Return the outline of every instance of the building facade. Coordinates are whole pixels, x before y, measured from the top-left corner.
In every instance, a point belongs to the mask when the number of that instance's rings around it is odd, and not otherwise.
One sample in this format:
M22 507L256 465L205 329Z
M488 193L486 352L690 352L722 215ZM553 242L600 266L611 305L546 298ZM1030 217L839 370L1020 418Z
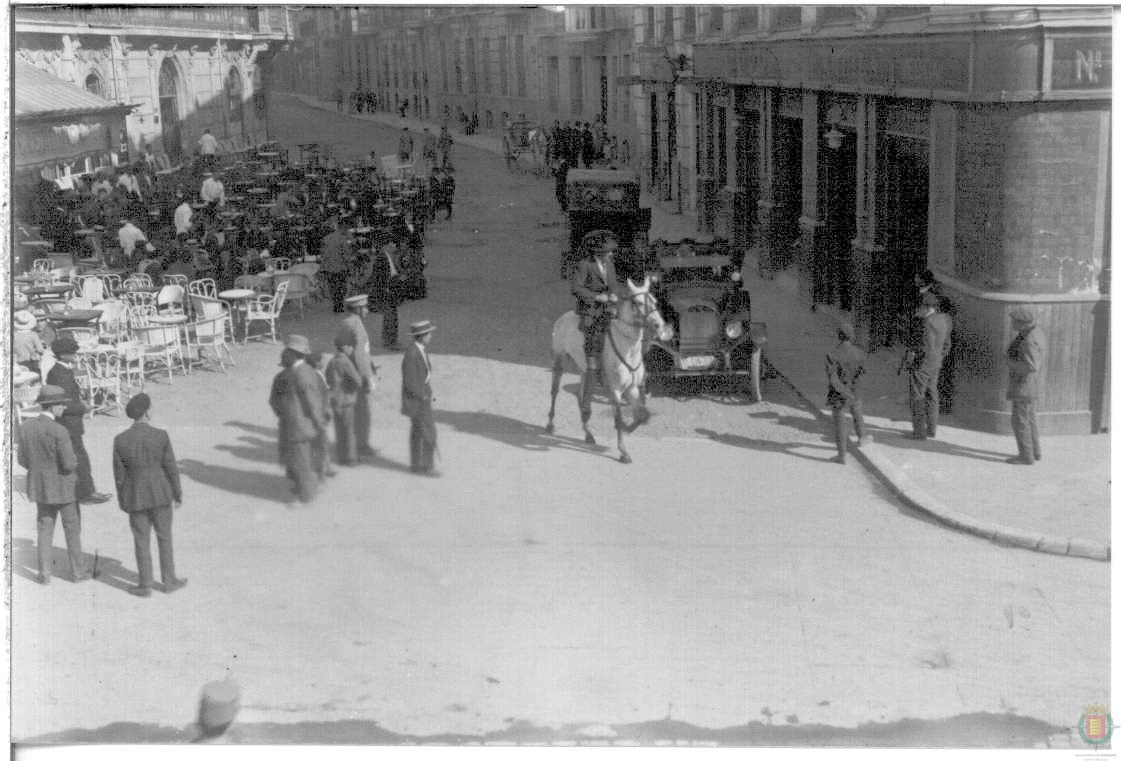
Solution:
M852 317L863 343L874 348L899 342L914 302L913 275L932 269L956 307L954 415L964 423L1001 431L1008 427L1004 351L1011 337L1008 313L1019 306L1031 309L1050 341L1039 404L1041 429L1053 432L1099 430L1108 425L1109 201L1111 20L1109 8L997 6L760 6L727 8L721 38L696 43L689 78L698 99L698 175L713 181L698 184L702 221L711 229L725 228L740 245L754 249L765 272L793 272L803 293Z
M193 151L198 138L207 127L217 138L261 134L267 129L267 92L269 88L269 60L290 33L287 10L278 6L202 6L198 7L86 6L13 6L15 57L115 103L135 105L117 142L120 160L139 158L147 145L174 158Z

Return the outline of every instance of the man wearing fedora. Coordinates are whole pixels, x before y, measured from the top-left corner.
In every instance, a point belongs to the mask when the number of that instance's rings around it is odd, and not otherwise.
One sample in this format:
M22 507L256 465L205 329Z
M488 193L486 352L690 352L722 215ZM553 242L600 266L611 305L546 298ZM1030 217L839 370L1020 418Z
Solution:
M372 457L377 454L370 444L371 412L370 398L376 384L376 376L370 353L369 337L363 320L368 313L368 297L365 293L347 297L344 301L348 314L342 319L336 342L340 339L354 347L352 358L362 382L354 407L354 432L358 456Z
M921 333L916 330L916 339L909 352L909 394L913 428L911 438L922 440L936 437L939 409L938 379L943 361L950 349L952 322L950 316L940 311L940 299L936 294L929 292L923 295L915 316L920 322Z
M45 383L60 387L68 398L68 403L58 422L69 432L74 452L77 458L77 484L76 489L78 501L82 503L96 504L108 501L112 495L98 492L94 484L89 456L84 444L84 415L87 410L84 404L80 401L81 393L75 378L74 369L78 348L77 342L71 336L62 336L52 342L51 349L57 360L48 372Z
M268 402L278 418L278 439L280 459L285 466L287 475L293 482L293 490L301 502L307 503L313 500L319 488L319 479L313 458L313 445L328 425L327 413L323 405L319 376L305 361L311 351L307 337L292 334L287 337L281 359L282 370L274 379Z
M1016 333L1007 350L1009 377L1007 397L1012 403L1011 423L1018 448L1018 455L1006 461L1011 464L1031 465L1042 458L1034 405L1039 393L1040 380L1039 373L1042 366L1045 346L1042 331L1036 326L1033 314L1028 310L1019 307L1010 313L1012 326Z
M414 341L406 350L402 362L402 413L411 419L410 440L410 468L415 473L434 475L434 454L436 446L436 433L432 405L434 399L431 386L431 364L428 352L428 345L435 327L429 320L412 323L410 328Z
M51 561L54 527L57 518L61 517L66 541L72 578L77 583L93 576L84 566L80 537L81 525L80 511L75 492L77 460L68 431L58 421L71 400L61 387L49 384L41 387L37 401L45 413L25 421L19 428L17 442L17 461L27 472L27 496L37 504L37 537L38 583L49 584L52 573Z
M172 525L173 509L181 506L182 495L176 459L167 432L149 425L150 397L144 392L131 397L126 407L126 415L135 422L130 428L115 437L113 448L113 465L120 509L128 514L133 539L140 584L129 589L129 593L141 597L150 597L153 578L150 535L155 528L164 592L171 593L184 586L188 580L176 577L172 541Z

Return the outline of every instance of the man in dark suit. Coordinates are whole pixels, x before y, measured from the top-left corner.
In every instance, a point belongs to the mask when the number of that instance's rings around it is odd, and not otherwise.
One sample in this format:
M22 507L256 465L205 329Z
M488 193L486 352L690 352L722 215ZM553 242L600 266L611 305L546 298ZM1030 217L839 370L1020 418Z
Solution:
M17 460L27 471L27 496L37 504L38 544L38 582L43 585L50 583L53 535L56 519L61 516L73 581L78 582L91 578L92 574L84 568L80 537L81 519L75 492L77 460L69 433L58 421L71 400L59 386L45 385L39 390L38 403L46 412L23 423L18 430Z
M411 331L415 342L406 349L402 364L402 413L411 419L410 442L410 467L413 472L432 476L436 474L434 470L434 454L436 446L436 434L432 406L434 399L431 386L431 365L427 347L435 328L428 320L412 323Z
M83 416L87 410L81 399L81 392L75 378L74 370L78 349L76 341L69 336L63 336L54 340L51 345L52 352L58 361L47 374L46 383L60 387L70 400L58 422L70 433L73 449L78 461L76 491L78 502L92 504L107 502L112 495L97 492L93 479L89 456L83 442L84 428Z
M1042 332L1035 324L1034 317L1030 311L1020 308L1009 313L1013 329L1017 332L1007 350L1009 377L1007 397L1012 403L1011 423L1018 447L1018 455L1006 461L1011 464L1031 465L1042 457L1035 413L1034 404L1039 395L1040 371L1042 367L1045 344Z
M313 444L329 423L324 409L319 376L305 361L310 349L308 338L297 335L288 335L281 359L282 370L274 379L268 402L278 418L278 441L281 461L285 466L287 475L293 482L293 490L301 502L308 503L314 499L319 487L319 480L313 460Z
M338 215L328 218L327 225L330 231L321 241L320 267L332 299L333 311L338 314L343 312L349 266L347 259L350 247L347 238L340 228Z
M614 254L617 248L617 243L613 234L605 230L597 230L586 234L581 245L589 255L577 263L572 282L572 291L577 300L576 312L580 320L580 328L585 337L584 344L586 371L582 389L581 410L590 412L591 386L600 369L606 328L614 312L614 305L617 301L617 281L614 263Z
M922 304L915 313L921 324L921 334L911 348L908 365L909 371L909 390L913 429L911 437L920 440L935 437L939 412L938 379L943 360L950 349L951 317L939 310L940 300L936 294L927 292L922 298Z
M182 495L176 459L167 432L151 426L149 414L151 401L147 394L140 393L130 399L126 407L126 416L135 421L130 428L115 437L113 449L113 465L120 509L128 514L133 539L140 584L128 589L128 593L141 597L150 597L153 577L150 537L154 526L159 554L161 578L165 592L169 594L183 587L188 580L176 577L172 539L173 510L182 506Z
M839 344L826 355L826 368L829 385L827 402L832 410L835 426L835 438L838 454L832 461L844 464L848 441L844 412L847 407L850 411L858 441L862 446L867 441L862 412L862 401L858 394L857 385L864 369L865 353L852 343L855 333L851 324L843 323L837 329Z

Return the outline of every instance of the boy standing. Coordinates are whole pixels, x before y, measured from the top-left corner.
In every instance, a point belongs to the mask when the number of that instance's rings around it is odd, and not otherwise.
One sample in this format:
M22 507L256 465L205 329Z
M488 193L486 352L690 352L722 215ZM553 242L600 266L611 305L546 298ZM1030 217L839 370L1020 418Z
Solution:
M842 323L837 330L839 344L826 355L826 367L829 384L827 402L832 409L835 426L835 437L838 454L831 461L844 464L848 441L848 434L843 413L847 407L851 413L859 445L867 443L862 412L862 401L858 396L857 383L863 372L865 356L864 352L852 343L855 331L849 323Z
M336 440L336 458L339 465L352 466L357 463L357 445L355 433L355 406L363 381L353 361L355 347L349 334L340 334L335 338L336 352L327 365L326 376L329 392L330 404L334 417Z

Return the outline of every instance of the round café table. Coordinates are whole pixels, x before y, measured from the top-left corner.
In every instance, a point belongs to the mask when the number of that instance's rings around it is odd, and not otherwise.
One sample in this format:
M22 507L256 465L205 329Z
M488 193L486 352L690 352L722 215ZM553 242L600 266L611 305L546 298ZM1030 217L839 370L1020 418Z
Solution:
M60 285L39 286L35 286L26 289L22 292L33 301L41 298L61 297L72 290L72 286L68 284L58 284Z
M102 317L102 310L90 309L87 310L73 310L58 312L51 312L46 315L45 319L59 327L84 327L96 322Z
M235 321L233 328L235 339L236 338L239 322L244 332L245 308L245 303L260 294L251 289L238 288L221 291L217 294L219 298L230 302L231 306L231 319Z
M52 248L52 242L41 240L25 240L23 241L19 241L18 244L25 247L44 250Z

